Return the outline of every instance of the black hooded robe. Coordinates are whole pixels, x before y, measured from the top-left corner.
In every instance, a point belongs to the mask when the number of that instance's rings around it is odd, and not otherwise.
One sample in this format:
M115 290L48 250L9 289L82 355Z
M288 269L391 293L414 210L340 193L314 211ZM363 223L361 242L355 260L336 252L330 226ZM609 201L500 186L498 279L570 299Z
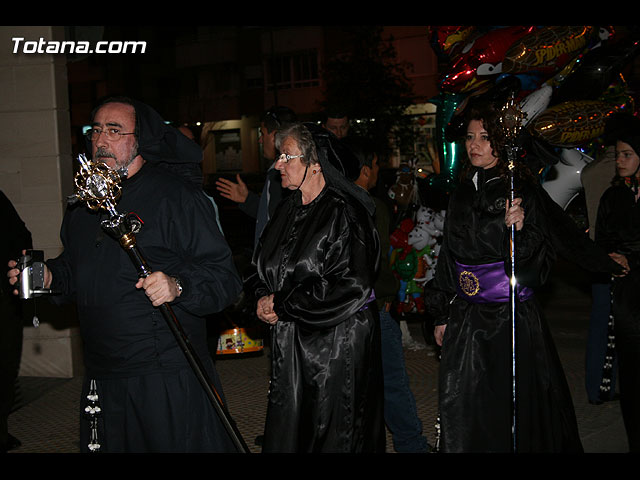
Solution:
M80 406L82 411L86 405L90 379L95 379L100 407L98 438L101 452L236 452L235 447L162 315L141 290L136 289L137 269L117 240L108 236L99 223L110 216L105 211L95 212L78 202L68 207L61 230L64 251L60 256L46 262L54 276L51 288L62 295L51 298L57 303L71 300L76 303L84 347L85 379ZM221 311L236 299L242 287L229 247L218 227L213 206L201 189L178 173L197 170L201 157L199 147L164 122L152 108L134 101L139 134L139 152L146 162L136 174L122 181L122 194L116 206L119 213L133 215L141 221L142 227L136 238L140 252L152 270L179 277L183 284L183 293L171 303L173 311L206 369L217 391L223 393L207 345L205 315ZM90 434L89 423L84 417L81 421L81 449L86 452ZM174 169L160 167L160 162L174 164Z
M109 214L92 212L83 205L77 204L68 208L61 230L64 252L57 258L46 262L53 273L52 289L72 296L76 303L84 346L85 378L98 380L98 392L102 409L100 439L103 451L114 452L183 451L233 451L223 427L163 317L141 290L136 290L137 270L122 247L102 230L100 223ZM241 285L227 245L217 227L212 205L203 194L161 168L145 164L137 174L123 182L119 211L135 214L144 224L136 237L138 246L152 270L178 276L184 284L183 293L171 304L174 312L219 391L220 387L206 343L205 315L222 310L234 300L240 291ZM82 446L86 448L87 422L82 420Z
M274 309L280 318L271 328L272 366L263 452L344 452L384 452L384 430L379 325L372 295L379 249L378 239L371 215L361 204L330 186L326 186L317 198L307 205L302 205L300 191L295 192L282 203L266 227L258 247L257 268L262 284L257 293L257 298L274 292Z
M513 452L512 424L513 420L512 346L511 310L508 295L506 302L474 303L459 293L456 261L466 266L504 262L505 276L510 276L509 232L504 222L508 184L494 169L474 169L475 185L471 173L453 192L446 218L443 241L434 280L426 294L426 302L437 323L447 325L442 345L439 384L439 401L441 428L440 449L444 452ZM517 411L516 452L582 452L572 399L554 343L535 295L516 304L516 399ZM519 285L534 289L546 282L558 252L592 270L617 269L614 263L577 231L540 186L532 183L519 192L526 213L524 228L516 233L516 276Z

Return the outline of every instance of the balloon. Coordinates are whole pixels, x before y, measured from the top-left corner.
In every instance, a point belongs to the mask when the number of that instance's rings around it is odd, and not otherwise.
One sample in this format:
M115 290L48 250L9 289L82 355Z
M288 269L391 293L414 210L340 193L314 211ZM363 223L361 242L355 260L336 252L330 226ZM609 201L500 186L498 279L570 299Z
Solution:
M531 92L538 89L546 80L546 77L538 73L532 72L530 73L514 75L509 75L519 80L521 85L521 89L520 93L516 95L516 100L520 100L527 96Z
M471 26L438 26L430 28L431 40L431 45L436 55L445 61L453 57L455 50L459 50L463 44L470 36L474 31L475 27Z
M574 147L587 142L602 134L607 120L612 114L620 108L599 100L584 100L572 102L565 102L549 108L543 112L528 125L532 133L539 136L552 145L564 147Z
M523 126L525 126L529 123L542 112L546 110L550 103L553 92L553 88L547 84L541 87L524 98L520 103L520 108L525 115Z
M557 73L550 79L548 81L552 86L556 87L563 84L564 81L573 74L586 56L591 54L592 51L597 50L602 47L603 44L611 44L616 41L611 39L615 38L613 27L599 27L599 38L603 41L596 43L589 51L575 57L569 62ZM565 101L569 99L563 99L560 101ZM557 100L556 103L560 103Z
M440 86L442 90L454 93L462 93L469 92L478 88L489 81L494 80L496 76L502 73L502 62L507 51L517 40L534 31L536 27L526 26L512 26L493 30L465 45L461 53L456 59L448 72L441 81Z
M592 161L593 159L577 149L563 149L560 155L561 161L557 162L549 171L542 186L553 200L564 209L566 208L572 199L580 193L582 186L580 175L583 167Z
M600 96L611 84L625 67L638 52L640 47L640 40L628 38L614 44L597 48L592 50L586 54L578 61L576 66L566 80L561 83L554 94L554 99L558 103L574 100L594 99Z
M440 170L439 174L430 176L427 180L427 185L436 187L445 191L449 191L455 185L462 159L461 145L454 141L447 141L446 136L446 128L458 107L465 97L465 95L443 92L429 101L437 106L436 119L436 128L434 134L438 147Z
M537 72L551 76L559 71L574 58L592 46L594 42L599 40L599 29L591 26L550 26L541 28L522 37L511 46L505 54L502 66L503 73L519 74L530 72Z
M623 110L631 112L635 111L635 99L629 92L622 76L620 76L620 79L612 84L607 89L598 99L611 105L615 105L617 111Z

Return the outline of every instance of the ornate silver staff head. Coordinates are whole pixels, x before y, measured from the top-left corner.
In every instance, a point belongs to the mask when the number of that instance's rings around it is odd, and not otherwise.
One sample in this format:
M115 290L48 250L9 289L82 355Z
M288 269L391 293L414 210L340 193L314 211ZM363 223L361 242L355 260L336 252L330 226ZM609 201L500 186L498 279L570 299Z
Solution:
M506 137L508 139L514 140L517 136L522 128L523 122L527 115L526 113L522 111L519 105L515 103L514 95L512 94L506 104L502 107L500 120Z
M109 212L110 218L101 221L101 225L110 235L119 240L121 244L135 245L135 234L141 230L141 222L135 218L118 213L115 206L122 193L121 182L122 178L120 172L110 169L106 164L90 162L82 153L78 158L80 165L80 169L75 177L75 197L84 202L92 210L104 209Z
M522 128L523 122L527 114L521 110L520 106L515 101L514 95L512 94L506 104L502 107L501 112L500 120L506 140L506 145L509 156L509 169L514 169L514 159L512 154L516 148L515 141Z
M113 217L118 215L115 206L121 194L120 176L117 171L111 170L105 163L96 163L88 161L83 153L78 156L80 164L80 169L75 177L75 184L76 188L75 195L78 199L84 202L92 210L97 210L102 209L107 210Z

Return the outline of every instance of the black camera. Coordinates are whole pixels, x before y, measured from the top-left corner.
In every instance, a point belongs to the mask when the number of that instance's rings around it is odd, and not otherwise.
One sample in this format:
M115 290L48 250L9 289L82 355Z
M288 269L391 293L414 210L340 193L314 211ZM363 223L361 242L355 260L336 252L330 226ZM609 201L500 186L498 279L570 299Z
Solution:
M25 254L18 261L17 268L21 271L18 285L19 297L23 299L30 299L45 294L52 294L52 290L44 288L44 275L45 271L44 254L43 250L26 250Z

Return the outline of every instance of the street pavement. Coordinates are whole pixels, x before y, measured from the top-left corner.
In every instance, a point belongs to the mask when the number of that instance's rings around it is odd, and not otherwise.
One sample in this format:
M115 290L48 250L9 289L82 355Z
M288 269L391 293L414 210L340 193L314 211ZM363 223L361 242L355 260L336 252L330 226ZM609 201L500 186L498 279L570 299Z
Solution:
M559 262L549 283L539 295L559 352L572 393L582 441L586 453L627 453L627 443L618 400L598 405L588 404L584 386L584 360L590 304L590 290L587 273L576 266ZM23 443L20 447L9 452L16 455L30 453L79 453L78 433L81 378L62 379L58 378L21 377L19 381L18 400L9 420L9 431ZM260 448L255 441L263 430L269 375L268 349L248 355L217 355L216 366L222 381L230 412L251 452L260 453ZM405 352L406 365L424 431L431 443L435 440L437 411L437 378L438 360L433 348L425 343L420 324L412 322L408 324ZM393 452L389 434L386 451Z

